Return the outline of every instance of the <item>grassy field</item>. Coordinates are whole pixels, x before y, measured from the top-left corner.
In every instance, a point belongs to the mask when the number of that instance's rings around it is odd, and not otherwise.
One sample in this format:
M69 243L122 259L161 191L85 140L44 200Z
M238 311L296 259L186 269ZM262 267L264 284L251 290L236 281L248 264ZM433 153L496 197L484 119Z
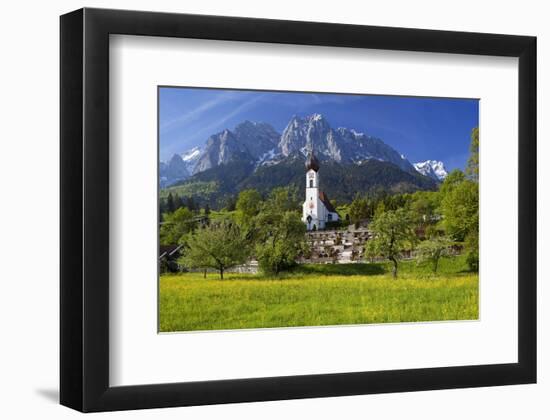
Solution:
M478 273L469 273L463 257L442 259L438 275L431 274L428 267L418 267L415 262L401 262L398 280L392 279L386 264L310 265L301 266L293 272L277 278L246 274L228 274L226 279L220 281L215 273L209 273L205 280L200 272L160 276L160 332L205 330L356 324L478 319Z

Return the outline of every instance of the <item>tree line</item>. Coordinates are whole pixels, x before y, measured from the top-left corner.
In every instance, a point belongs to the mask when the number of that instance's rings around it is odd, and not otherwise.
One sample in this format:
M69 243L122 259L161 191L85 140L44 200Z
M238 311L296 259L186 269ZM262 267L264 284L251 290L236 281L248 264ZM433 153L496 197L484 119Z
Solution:
M169 192L167 196L159 198L159 211L161 218L165 214L174 212L180 208L184 207L192 212L197 213L201 213L201 206L194 200L192 196L182 197L175 193ZM202 209L207 215L210 211L210 208L208 204L206 204Z
M372 218L369 227L374 237L367 244L367 255L372 258L379 256L386 258L392 263L392 276L397 277L398 261L406 251L416 250L418 263L430 263L436 273L440 258L446 255L452 246L461 246L467 253L467 262L471 270L478 271L479 265L479 129L474 127L471 134L470 156L465 173L459 170L452 171L445 179L437 191L419 191L412 194L378 197L358 197L351 203L349 211L351 221L356 223L363 218Z
M295 189L288 187L274 188L265 199L254 189L245 190L240 192L235 204L235 210L223 212L214 217L199 217L186 207L180 207L172 213L165 213L160 230L160 244L183 244L183 255L179 261L185 267L195 269L214 269L218 271L222 280L226 269L245 263L253 254L258 261L260 268L263 272L276 275L296 264L297 257L307 249L305 238L305 226L302 222L298 211L299 203Z

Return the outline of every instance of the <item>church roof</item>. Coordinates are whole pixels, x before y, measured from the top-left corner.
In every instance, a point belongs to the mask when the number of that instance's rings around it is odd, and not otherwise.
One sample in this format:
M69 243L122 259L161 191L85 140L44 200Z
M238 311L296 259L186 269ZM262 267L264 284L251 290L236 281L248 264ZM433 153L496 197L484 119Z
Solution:
M337 213L336 210L328 198L328 197L325 192L321 191L320 193L319 191L319 198L323 204L324 204L328 211L333 213Z
M306 161L305 165L307 170L313 169L316 172L318 172L319 168L319 162L313 152L310 152Z

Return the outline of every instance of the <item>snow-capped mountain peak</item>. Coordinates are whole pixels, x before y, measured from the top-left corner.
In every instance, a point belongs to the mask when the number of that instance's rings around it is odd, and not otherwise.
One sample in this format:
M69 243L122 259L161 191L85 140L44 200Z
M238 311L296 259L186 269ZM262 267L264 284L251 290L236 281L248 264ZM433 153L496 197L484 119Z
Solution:
M414 163L413 165L418 172L422 174L438 181L444 180L448 174L443 163L444 162L433 160L426 160L428 161Z
M403 170L410 172L414 170L410 162L387 144L378 139L352 129L341 127L333 129L323 115L317 113L303 117L293 116L281 135L278 147L280 154L286 157L299 153L306 156L310 150L314 150L317 157L324 161L333 161L344 164L361 162L372 158L393 163Z
M181 154L182 160L185 162L191 162L196 161L199 157L201 153L201 147L197 146Z

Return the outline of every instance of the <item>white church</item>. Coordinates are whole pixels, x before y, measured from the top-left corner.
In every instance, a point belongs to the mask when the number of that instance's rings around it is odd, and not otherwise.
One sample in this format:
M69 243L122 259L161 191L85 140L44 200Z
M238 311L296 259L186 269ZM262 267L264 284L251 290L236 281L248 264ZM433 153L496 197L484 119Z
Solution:
M306 162L306 198L303 207L303 213L302 220L306 225L308 231L314 230L325 229L326 223L339 220L339 216L334 207L330 202L327 196L324 192L319 190L320 185L319 170L320 165L313 152L310 152Z

